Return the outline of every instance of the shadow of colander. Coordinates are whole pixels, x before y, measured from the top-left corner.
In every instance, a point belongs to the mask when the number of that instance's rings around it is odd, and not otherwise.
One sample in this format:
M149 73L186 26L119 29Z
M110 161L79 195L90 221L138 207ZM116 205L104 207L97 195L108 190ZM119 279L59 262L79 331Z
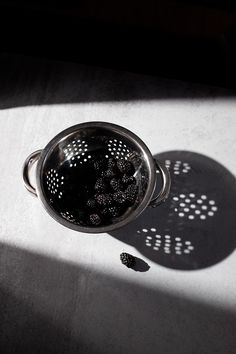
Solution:
M171 151L154 156L161 161L164 161L170 172L172 181L171 191L168 199L164 205L157 209L147 209L139 218L123 229L112 232L113 236L136 247L144 256L159 264L171 268L187 270L199 269L210 266L224 259L235 249L236 209L236 181L233 175L225 168L215 161L203 155L185 151Z

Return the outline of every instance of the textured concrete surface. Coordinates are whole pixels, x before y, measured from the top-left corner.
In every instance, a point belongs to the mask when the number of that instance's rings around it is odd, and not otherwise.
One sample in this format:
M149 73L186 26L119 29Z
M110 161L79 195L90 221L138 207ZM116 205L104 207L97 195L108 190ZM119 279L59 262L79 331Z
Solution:
M1 60L6 66L1 69L0 97L1 185L0 218L0 345L2 353L158 353L162 354L191 353L236 353L235 329L236 325L236 263L234 234L232 230L235 221L236 127L236 103L234 93L216 88L210 88L88 67L71 64L50 63L30 59L4 56ZM38 200L27 193L23 186L21 171L24 160L29 153L44 146L60 131L74 124L93 120L106 121L122 125L136 133L149 147L152 153L164 161L170 160L173 185L170 204L148 210L134 223L112 234L88 235L67 229L57 223L47 214ZM194 220L189 219L187 211L182 217L179 203L181 193L187 198L191 193L191 203L203 213L204 209L198 207L207 204L202 196L206 194L208 205L205 219L197 218L198 214L194 214ZM120 264L119 255L124 250L144 260L151 268L145 272L129 270ZM167 248L166 234L171 242L170 253L165 252ZM184 172L184 163L189 164L191 170ZM217 206L212 215L207 214L212 206ZM163 244L153 243L157 235ZM181 165L176 166L176 161L181 159ZM164 223L170 219L170 226Z

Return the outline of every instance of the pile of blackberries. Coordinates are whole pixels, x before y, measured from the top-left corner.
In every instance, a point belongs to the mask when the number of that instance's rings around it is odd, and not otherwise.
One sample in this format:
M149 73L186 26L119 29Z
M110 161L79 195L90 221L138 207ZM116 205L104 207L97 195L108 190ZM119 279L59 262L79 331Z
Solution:
M93 170L95 177L95 182L89 197L86 201L85 206L87 217L87 224L91 226L97 226L106 225L112 222L113 218L116 218L124 214L128 207L132 206L136 200L138 189L134 174L135 170L133 164L129 161L124 159L104 158L100 158L93 162Z

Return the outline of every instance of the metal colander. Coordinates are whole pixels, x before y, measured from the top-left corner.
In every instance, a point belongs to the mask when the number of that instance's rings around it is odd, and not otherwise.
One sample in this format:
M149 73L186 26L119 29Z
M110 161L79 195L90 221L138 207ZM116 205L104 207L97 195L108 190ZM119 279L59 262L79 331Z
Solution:
M23 169L23 176L25 185L28 190L39 198L50 215L63 225L78 231L87 232L105 232L113 230L122 226L133 220L149 205L156 206L166 199L169 193L170 185L170 177L167 168L155 160L153 158L149 150L142 140L130 131L120 126L108 123L100 122L87 122L89 123L78 124L63 131L51 140L43 150L39 150L30 155L26 160ZM138 189L137 197L133 205L128 208L122 216L113 218L110 224L98 226L89 226L83 223L84 207L83 201L85 196L89 198L91 192L91 186L94 185L94 176L93 163L99 159L108 159L111 157L131 161L135 169L135 176ZM31 165L38 160L36 174L36 189L31 184L29 178L29 170ZM163 184L162 188L159 194L152 200L157 178L162 178ZM156 174L157 168L161 174Z

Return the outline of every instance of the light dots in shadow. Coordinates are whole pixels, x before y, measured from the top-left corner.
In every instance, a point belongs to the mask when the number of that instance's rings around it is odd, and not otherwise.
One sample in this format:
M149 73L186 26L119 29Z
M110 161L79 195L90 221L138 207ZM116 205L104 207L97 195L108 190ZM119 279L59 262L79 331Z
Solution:
M180 218L184 218L187 220L206 220L209 216L213 217L218 208L215 201L211 199L210 201L206 195L202 195L199 197L197 197L196 194L191 192L187 195L182 193L178 196L175 196L172 198L173 202L173 207L174 211ZM184 203L183 201L184 198Z
M165 160L165 165L168 170L173 172L175 176L176 175L179 175L188 173L191 169L191 165L190 167L189 163L180 161L178 159L177 161Z
M194 250L194 246L192 245L191 241L187 240L186 241L179 236L175 237L169 234L160 235L162 234L156 234L157 229L153 227L149 228L151 229L145 228L136 231L138 235L145 240L145 244L149 251L162 252L162 254L167 256L172 255L177 255L175 256L184 255L188 255Z

